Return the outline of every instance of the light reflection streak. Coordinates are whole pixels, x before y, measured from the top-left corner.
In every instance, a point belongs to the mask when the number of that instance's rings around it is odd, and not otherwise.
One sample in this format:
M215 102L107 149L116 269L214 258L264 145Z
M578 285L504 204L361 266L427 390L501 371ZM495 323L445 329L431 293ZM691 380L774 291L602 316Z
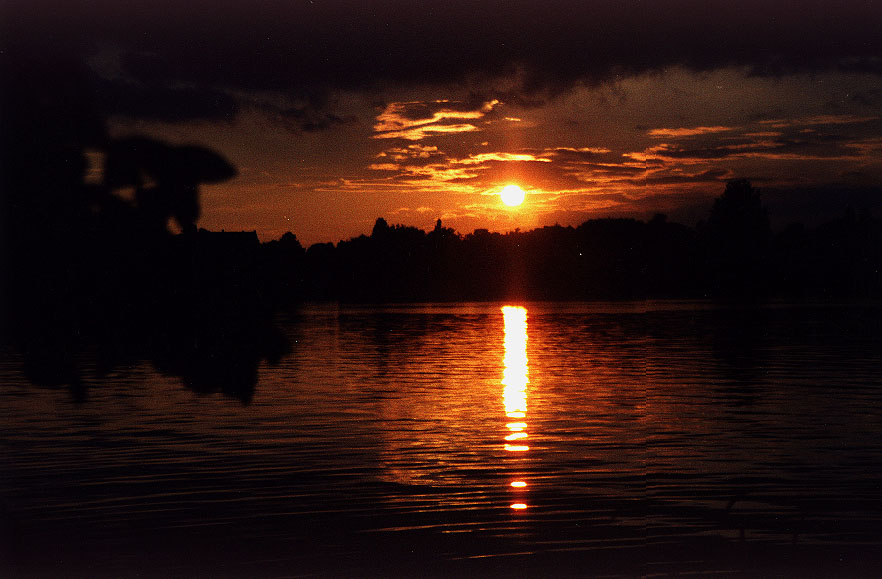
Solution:
M525 418L527 409L526 392L526 386L528 382L528 363L526 350L527 336L527 311L524 307L504 306L502 310L504 318L504 366L502 383L504 387L503 400L507 417L518 418Z
M523 445L515 445L505 444L504 449L510 452L521 452L529 450L529 446Z
M527 309L519 306L503 306L502 310L504 321L504 350L502 383L503 387L503 403L507 419L526 419L527 407L528 362L527 355ZM515 421L506 423L509 434L504 437L505 441L514 441L528 438L526 421ZM529 450L529 446L522 444L510 444L506 442L503 447L506 452L521 453ZM527 485L526 481L516 480L509 484L514 489L524 489ZM510 509L519 510L527 509L527 505L521 501L510 504Z

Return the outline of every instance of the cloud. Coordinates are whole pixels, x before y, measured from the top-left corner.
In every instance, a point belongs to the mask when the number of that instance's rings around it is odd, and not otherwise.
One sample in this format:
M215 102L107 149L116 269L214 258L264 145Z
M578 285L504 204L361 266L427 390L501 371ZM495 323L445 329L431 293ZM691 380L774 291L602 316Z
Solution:
M475 108L471 108L465 103L452 103L446 99L430 102L394 102L386 105L376 118L374 138L382 139L395 138L410 140L420 140L428 136L454 133L479 131L475 124L449 122L464 119L477 121L492 111L499 101L493 100L482 103Z
M674 128L670 129L666 128L653 129L648 132L649 136L659 138L664 137L673 138L688 137L700 135L724 132L732 131L733 127L719 126L706 127L700 126L691 128Z
M516 166L520 167L519 173L528 172L522 168L526 165L552 164L552 160L532 153L487 152L458 157L449 155L437 147L418 144L412 144L405 147L393 147L385 150L376 157L379 161L369 165L368 169L375 172L387 173L382 178L423 186L429 181L437 184L444 183L469 183L478 188L487 186L487 179L493 180L495 174L510 172L510 168Z
M687 164L701 163L729 159L804 160L802 161L856 159L861 156L861 141L849 141L829 136L825 138L783 139L708 145L696 147L684 147L675 144L665 143L646 149L643 153L627 154L633 158L675 160Z
M583 158L592 159L611 152L611 149L604 147L555 147L551 148L546 148L543 152L544 155L571 158Z
M877 118L868 116L826 115L747 122L742 126L702 125L641 131L647 146L641 150L615 149L599 145L576 147L527 147L510 151L498 150L452 155L433 145L414 144L387 148L369 168L384 175L380 178L418 187L458 184L479 193L501 182L512 181L551 194L604 189L608 192L643 198L648 189L682 187L689 189L700 187L708 190L716 184L748 173L756 182L775 181L773 177L752 163L769 161L793 163L812 163L815 169L822 162L870 163L882 148L878 136ZM433 109L424 107L419 115L413 113L413 123L440 118ZM841 132L838 127L863 127L863 133ZM467 114L476 108L460 107L459 113ZM805 127L813 127L813 133L802 133ZM671 140L657 142L663 135Z
M338 125L348 124L356 121L355 117L349 117L345 118L332 113L324 112L308 106L294 107L282 108L275 111L276 117L283 126L295 133L301 131L310 132L322 130Z
M447 162L448 156L436 146L429 146L416 143L408 145L404 147L393 147L380 152L376 157L383 164L388 164L389 160L396 166L400 167L403 164L415 166L443 163Z
M466 165L484 164L491 161L497 161L510 162L514 161L523 162L551 162L549 158L538 157L534 155L526 153L517 153L496 152L492 153L484 153L471 155L467 158L455 160L451 160L451 163Z
M471 85L488 96L507 94L510 102L525 102L581 84L594 84L674 67L700 72L735 66L760 76L826 71L882 72L882 4L875 2L841 2L778 0L671 0L664 2L641 2L637 0L562 0L551 2L487 0L480 2L428 0L418 3L395 0L366 3L336 0L322 2L171 0L97 0L87 3L70 0L35 0L4 5L0 35L6 46L42 55L49 51L87 58L108 50L117 52L133 99L146 102L151 95L138 92L141 86L155 90L187 87L179 96L186 100L188 91L228 94L232 91L274 91L298 98L336 91L372 91L394 86ZM126 107L131 114L158 115L146 105ZM415 109L401 113L401 118L412 121L429 117Z
M397 163L374 163L368 166L369 169L375 171L388 171L395 172L399 171L400 167Z
M537 156L552 159L557 163L567 166L573 167L585 164L595 164L605 162L618 163L621 159L620 153L614 153L611 149L603 147L583 147L579 148L567 147L556 147L543 149Z
M842 125L861 124L879 120L879 116L836 115L835 115L820 115L793 119L771 119L759 121L759 124L779 129L794 127Z
M657 162L663 168L680 167L741 160L790 161L870 161L878 151L878 134L882 124L878 116L836 115L819 115L806 117L760 120L742 127L726 127L722 130L704 130L718 127L701 127L666 131L664 135L672 140L652 145L639 152L627 152L624 156L636 162ZM649 131L649 136L656 138L663 135L657 131ZM682 142L678 137L689 139Z
M688 184L714 182L724 181L734 178L733 172L723 169L714 169L693 173L685 173L677 172L655 176L650 176L645 178L645 183L655 185Z
M466 123L459 124L435 124L431 125L414 127L409 129L379 133L375 134L372 138L381 139L390 139L392 138L410 140L420 140L432 136L437 136L452 133L474 132L480 129L474 125Z

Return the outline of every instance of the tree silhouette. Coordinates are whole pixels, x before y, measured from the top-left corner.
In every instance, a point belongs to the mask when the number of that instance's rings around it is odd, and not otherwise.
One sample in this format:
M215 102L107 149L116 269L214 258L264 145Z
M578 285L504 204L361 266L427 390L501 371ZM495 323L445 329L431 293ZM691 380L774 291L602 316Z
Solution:
M157 227L165 227L169 218L173 218L184 231L195 232L200 212L198 193L198 184L226 181L236 175L236 169L218 154L205 148L193 146L173 147L152 139L140 136L111 141L106 148L104 172L104 185L111 189L133 187L135 203L140 213Z
M100 375L145 359L162 371L181 376L187 386L198 392L223 392L247 402L253 394L260 359L276 360L286 347L271 321L274 302L263 299L265 287L259 272L260 245L255 235L229 235L195 231L200 211L198 185L230 179L236 172L232 165L215 152L196 146L172 146L149 137L109 138L102 111L92 102L88 71L64 60L25 62L6 51L2 57L2 167L3 268L3 326L24 357L26 374L35 384L70 386L77 399L85 396L86 378L81 368L91 365ZM103 159L103 171L90 170L90 159ZM172 219L187 235L175 235L167 226Z
M722 197L716 198L704 231L711 290L718 295L739 296L757 295L766 292L768 284L768 262L771 238L771 230L766 208L761 204L760 194L746 178L728 182Z

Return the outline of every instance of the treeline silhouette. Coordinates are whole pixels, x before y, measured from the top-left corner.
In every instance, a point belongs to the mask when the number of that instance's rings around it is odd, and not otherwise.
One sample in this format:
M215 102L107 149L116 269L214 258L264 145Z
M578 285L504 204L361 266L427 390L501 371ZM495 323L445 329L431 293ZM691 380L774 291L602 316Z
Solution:
M769 297L796 298L882 298L882 224L868 213L851 212L812 229L795 223L774 234L759 193L746 179L728 183L706 220L694 228L671 222L661 213L647 222L631 219L593 219L575 227L549 226L525 232L496 233L480 229L463 236L437 222L433 231L391 224L379 217L371 233L334 244L322 243L304 249L292 233L263 245L265 274L280 300L340 300L354 302L388 302L509 299L544 300L692 298L759 299Z

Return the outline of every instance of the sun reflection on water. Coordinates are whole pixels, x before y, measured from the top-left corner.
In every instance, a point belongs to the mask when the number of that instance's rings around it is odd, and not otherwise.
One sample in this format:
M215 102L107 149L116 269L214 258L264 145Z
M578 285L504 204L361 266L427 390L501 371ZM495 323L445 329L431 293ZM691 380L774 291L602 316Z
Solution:
M509 418L525 418L527 409L526 388L528 381L528 363L526 350L527 336L527 311L524 307L510 306L503 306L502 311L504 318L504 366L502 383L504 387L503 398L506 414Z
M506 418L526 419L527 407L528 362L527 355L527 309L519 306L503 306L502 310L504 325L503 400ZM504 450L513 453L522 453L529 450L529 446L523 443L528 437L526 421L521 420L506 423L506 427L510 432L505 438ZM528 485L524 480L511 481L510 486L515 489L523 489ZM519 510L526 509L527 505L523 502L517 502L510 505L512 509ZM508 444L513 441L522 441L518 444ZM518 501L523 500L523 496L517 496Z

